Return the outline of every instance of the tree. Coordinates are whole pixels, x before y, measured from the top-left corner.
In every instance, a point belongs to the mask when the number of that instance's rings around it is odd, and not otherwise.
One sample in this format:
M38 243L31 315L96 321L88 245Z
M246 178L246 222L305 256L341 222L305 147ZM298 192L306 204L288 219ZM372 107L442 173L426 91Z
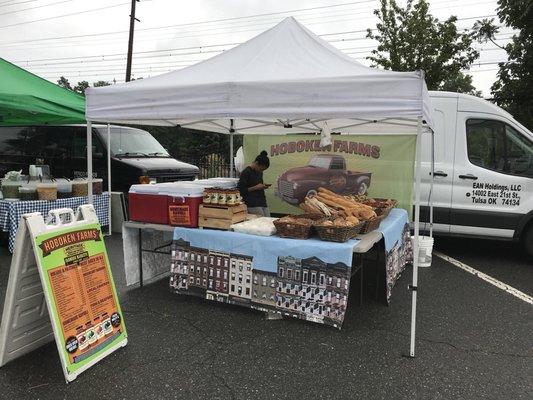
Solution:
M78 93L84 95L85 95L85 90L89 87L89 83L86 81L79 81L76 86L74 86L73 90Z
M101 81L93 82L93 87L95 87L108 86L112 84L110 83L108 83L110 82L99 80Z
M412 0L408 0L405 8L398 6L395 0L381 0L381 7L373 12L380 19L376 27L377 33L367 29L367 37L378 41L378 46L376 50L372 50L372 55L367 58L373 62L373 66L380 66L388 70L403 71L424 70L428 90L451 90L470 94L479 95L472 84L472 77L463 73L479 57L479 53L473 48L474 34L465 32L459 32L456 26L457 17L452 16L442 23L430 14L428 3L424 0L418 0L415 5Z
M58 86L65 88L69 90L73 90L68 80L68 79L63 76L61 76L59 80L57 82Z
M519 121L533 131L533 5L531 1L517 0L499 0L497 13L501 21L514 29L519 30L518 34L513 35L511 42L503 46L498 44L495 37L499 30L494 24L494 19L477 21L475 28L476 33L481 41L490 41L497 46L506 50L508 57L508 61L499 63L498 80L491 86L491 93L495 102L510 113Z

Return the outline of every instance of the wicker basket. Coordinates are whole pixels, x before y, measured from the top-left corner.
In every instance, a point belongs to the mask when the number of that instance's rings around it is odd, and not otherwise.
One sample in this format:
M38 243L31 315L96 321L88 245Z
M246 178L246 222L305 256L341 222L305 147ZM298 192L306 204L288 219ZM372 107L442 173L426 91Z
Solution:
M378 204L377 206L373 206L375 212L379 215L385 215L385 218L390 213L391 209L397 206L397 202L396 200L392 200L392 204L387 201L390 199L374 198L374 203L368 202L363 202L363 204L370 205L375 204L375 200L376 202L377 200Z
M360 230L359 234L365 234L377 229L384 218L382 215L378 215L378 216L371 219L363 222L363 226Z
M282 237L298 239L306 239L311 236L312 232L313 225L307 225L303 224L286 222L281 220L282 219L278 219L273 221L275 227L277 235ZM315 215L305 215L292 216L293 218L298 219L310 219L315 220L319 217Z
M364 226L359 233L362 234L368 233L379 228L381 221L387 217L392 209L396 203L396 201L393 206L388 207L384 208L374 208L377 215L376 217L364 222Z
M314 226L321 240L327 241L340 242L345 242L355 237L360 231L364 224L364 221L354 226L349 227L335 226L326 226L321 224L324 220L314 225Z

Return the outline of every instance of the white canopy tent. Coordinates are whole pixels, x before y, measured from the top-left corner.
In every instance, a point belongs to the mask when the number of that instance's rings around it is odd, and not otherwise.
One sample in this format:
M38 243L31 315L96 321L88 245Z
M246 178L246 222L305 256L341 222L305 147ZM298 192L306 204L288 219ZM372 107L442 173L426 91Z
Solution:
M230 134L230 162L233 163L233 134L279 134L320 132L326 121L330 131L354 134L417 134L417 144L415 178L414 263L410 355L414 357L416 320L420 192L420 135L432 128L432 110L423 72L395 72L366 67L332 46L290 17L272 28L248 41L212 58L186 68L157 76L118 85L86 89L86 114L88 125L88 178L92 177L91 122L178 126Z

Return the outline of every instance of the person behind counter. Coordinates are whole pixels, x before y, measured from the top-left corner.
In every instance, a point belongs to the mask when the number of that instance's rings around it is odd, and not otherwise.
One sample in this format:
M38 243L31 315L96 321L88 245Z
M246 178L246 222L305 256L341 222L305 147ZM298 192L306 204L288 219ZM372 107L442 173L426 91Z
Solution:
M267 206L265 194L265 189L269 188L272 185L263 183L263 171L269 168L270 162L266 151L262 151L255 159L255 161L241 172L240 178L238 184L238 188L244 201L248 208L248 213L269 217L270 213Z

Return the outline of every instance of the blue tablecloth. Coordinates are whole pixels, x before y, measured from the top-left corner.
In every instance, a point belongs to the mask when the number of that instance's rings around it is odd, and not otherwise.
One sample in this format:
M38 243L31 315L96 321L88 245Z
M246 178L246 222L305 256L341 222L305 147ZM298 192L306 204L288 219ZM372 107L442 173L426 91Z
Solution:
M32 201L14 201L0 200L0 230L9 233L9 251L13 252L14 245L16 234L21 216L26 213L39 212L46 217L51 209L70 208L75 211L79 205L88 204L87 197L73 197L71 198L60 199L53 201L40 200ZM101 195L94 195L94 207L101 226L105 226L109 224L109 194L106 192Z
M402 238L402 236L405 230L405 226L409 222L408 218L408 214L406 210L396 208L391 210L390 214L382 221L378 229L382 233L384 237L385 249L388 253Z
M344 319L351 275L353 251L359 240L355 239L342 243L328 242L313 238L305 240L258 236L226 231L174 228L170 286L178 293L189 294L213 300L242 305L269 312L279 313L334 326L340 328ZM384 236L386 254L393 256L397 254L405 237L408 224L407 211L394 208L378 229ZM387 301L389 297L388 288L392 286L405 265L405 259L399 269L399 257L395 257L391 262L391 276L387 275Z

